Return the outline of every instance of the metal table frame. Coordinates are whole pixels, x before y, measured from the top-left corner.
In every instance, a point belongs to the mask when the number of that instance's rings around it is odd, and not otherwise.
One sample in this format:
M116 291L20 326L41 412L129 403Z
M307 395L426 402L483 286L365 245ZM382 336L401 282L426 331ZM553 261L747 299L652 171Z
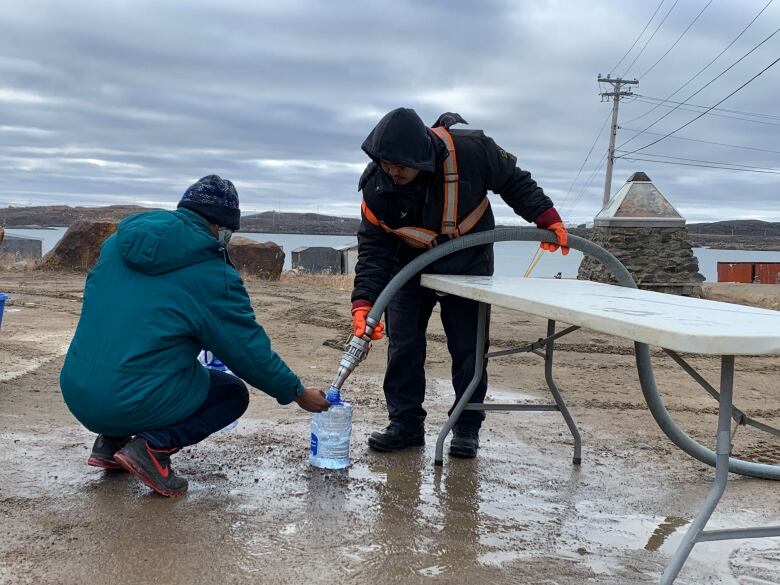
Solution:
M553 378L554 341L580 328L573 325L556 333L556 322L548 318L547 337L518 348L485 353L486 331L490 318L491 306L481 301L479 305L475 366L473 378L438 435L435 453L435 465L442 466L444 442L464 410L487 411L560 411L574 439L573 464L581 465L581 439L580 434ZM780 536L780 525L763 527L705 530L706 525L725 491L729 469L732 440L739 426L748 425L779 437L780 430L752 419L733 405L734 366L735 356L721 356L720 393L700 374L678 354L672 350L664 349L667 354L714 398L719 402L716 442L715 476L711 490L695 516L683 540L673 555L660 580L661 585L669 585L673 583L685 563L695 544L700 542ZM488 358L509 355L518 353L533 353L545 359L545 378L555 404L478 404L469 402L482 377ZM731 426L732 418L736 424L732 433Z
M577 326L571 326L557 333L555 331L555 321L548 319L547 337L524 346L513 349L484 353L487 327L490 319L490 305L486 303L479 303L477 334L476 340L477 346L474 375L439 434L436 445L435 458L435 465L443 466L443 455L444 441L464 410L487 411L513 411L532 412L559 411L574 439L573 465L581 465L581 437L578 429L553 378L554 341L580 328ZM545 362L545 378L555 404L500 404L468 403L481 379L489 358L510 355L518 353L532 353L543 358Z
M662 585L672 584L696 542L745 538L780 536L780 526L705 531L705 526L724 492L729 471L758 478L780 480L780 466L745 461L730 456L732 433L729 425L732 418L740 425L747 425L780 436L777 430L749 418L733 406L734 356L722 356L720 394L676 353L666 350L669 355L719 402L716 448L714 452L697 442L678 427L666 409L657 389L648 344L634 341L635 354L641 389L649 410L660 428L675 445L693 457L716 468L714 482L709 494L695 516L682 544L678 547L660 581ZM436 450L436 464L443 463L443 442L457 418L465 408L478 408L467 405L485 366L485 358L525 351L540 354L541 347L545 347L545 371L547 383L556 404L552 405L485 405L483 410L560 410L575 440L574 464L581 460L579 433L552 378L553 347L555 339L574 330L570 328L555 334L553 321L548 322L548 337L526 347L506 352L484 353L485 327L490 312L486 304L481 310L474 378L439 435ZM401 286L437 259L466 248L503 241L530 241L556 243L556 237L547 230L528 228L503 228L485 232L466 235L437 246L418 257L402 269L379 295L367 317L367 324L371 330L378 324L389 301ZM570 235L568 246L592 256L609 270L621 286L636 288L633 278L617 258L596 244L578 236Z

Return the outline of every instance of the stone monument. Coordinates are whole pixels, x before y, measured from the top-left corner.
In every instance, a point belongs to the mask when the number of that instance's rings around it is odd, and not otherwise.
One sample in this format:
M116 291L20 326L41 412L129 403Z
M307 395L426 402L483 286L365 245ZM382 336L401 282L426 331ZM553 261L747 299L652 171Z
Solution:
M701 297L701 283L705 279L699 272L698 259L694 255L684 219L644 172L637 172L631 175L620 190L596 216L590 240L611 252L625 265L641 289L695 297ZM610 283L616 282L601 264L589 257L585 257L580 265L578 275L579 279Z

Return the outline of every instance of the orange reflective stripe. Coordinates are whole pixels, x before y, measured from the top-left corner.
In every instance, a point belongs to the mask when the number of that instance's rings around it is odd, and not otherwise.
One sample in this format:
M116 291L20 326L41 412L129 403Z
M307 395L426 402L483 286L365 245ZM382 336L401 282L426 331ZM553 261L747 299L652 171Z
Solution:
M481 219L489 207L489 200L487 196L485 196L478 206L464 218L464 219L458 226L458 235L464 235L473 229Z
M394 234L403 240L409 245L418 248L427 248L432 246L432 243L438 234L434 231L423 228L415 227L407 227L394 229L389 227L374 214L363 199L361 206L361 210L366 219L373 225L380 227L388 233Z
M380 226L381 223L372 211L368 207L364 199L361 204L361 210L363 214L370 223L376 226Z
M437 235L435 232L421 228L408 227L404 228L392 229L392 232L402 238L408 244L414 247L425 248L431 247L433 242Z
M445 144L448 150L449 154L443 165L444 177L444 197L442 221L441 234L457 235L458 193L458 180L457 161L454 142L449 132L443 126L431 129Z

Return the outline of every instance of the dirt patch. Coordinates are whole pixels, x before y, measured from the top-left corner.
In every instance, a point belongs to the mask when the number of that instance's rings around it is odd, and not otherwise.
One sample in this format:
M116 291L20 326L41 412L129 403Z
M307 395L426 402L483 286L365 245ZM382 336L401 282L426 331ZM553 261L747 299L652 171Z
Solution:
M323 472L307 466L309 416L295 407L283 407L254 390L249 410L234 432L220 433L174 457L174 466L192 482L188 496L174 500L161 499L123 473L107 473L84 465L93 438L69 415L58 390L59 367L77 320L84 277L57 273L2 273L3 288L12 291L0 339L0 584L47 584L352 583L635 584L655 583L712 482L712 470L681 452L661 433L643 403L630 342L580 329L557 344L556 379L583 435L583 466L571 466L572 440L558 413L490 413L485 424L479 458L472 461L446 460L444 468L433 467L435 437L452 401L449 358L438 318L432 319L428 359L427 446L401 453L380 456L366 449L367 434L386 423L382 387L386 342L378 342L348 383L344 395L355 405L352 467L343 473ZM273 283L246 280L258 316L275 348L308 383L325 386L333 374L350 325L349 290L340 283L326 290L299 280ZM677 584L773 583L780 546L775 539L698 544ZM707 444L713 444L716 404L666 356L654 351L655 372L671 413L688 433ZM734 477L713 521L715 528L780 523L780 494L774 483ZM736 402L747 414L780 427L780 398L776 391L780 357L738 358ZM491 401L548 402L541 359L531 353L490 360ZM545 335L544 320L498 309L493 322L511 325L493 330L493 349L510 348ZM740 428L735 437L735 453L767 463L780 463L780 441L754 429ZM688 359L711 381L718 381L718 360L692 356Z

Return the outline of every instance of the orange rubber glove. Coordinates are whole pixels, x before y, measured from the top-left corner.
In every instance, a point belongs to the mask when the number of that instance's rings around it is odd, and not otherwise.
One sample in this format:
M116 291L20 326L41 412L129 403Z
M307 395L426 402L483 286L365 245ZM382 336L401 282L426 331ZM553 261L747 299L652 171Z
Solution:
M570 250L566 245L568 242L568 233L563 223L561 222L556 222L545 228L555 233L558 243L559 244L555 244L547 242L540 242L540 248L550 252L556 252L560 246L561 251L564 256L568 254Z
M372 307L371 305L357 307L352 309L353 321L353 334L358 337L362 337L365 335L366 325L366 318ZM380 321L370 335L372 340L380 340L383 336L384 325Z

